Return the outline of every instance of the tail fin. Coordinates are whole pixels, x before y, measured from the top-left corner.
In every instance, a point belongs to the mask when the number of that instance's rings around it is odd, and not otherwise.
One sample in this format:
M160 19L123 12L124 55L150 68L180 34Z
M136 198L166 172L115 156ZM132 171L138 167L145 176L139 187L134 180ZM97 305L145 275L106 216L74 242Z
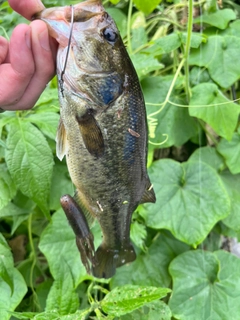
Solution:
M111 249L107 247L103 242L98 248L96 252L95 257L96 264L92 268L92 272L93 276L100 278L110 278L115 274L116 270L116 268L121 266L136 259L136 255L133 246L129 243L130 244L126 247L122 247L118 250Z

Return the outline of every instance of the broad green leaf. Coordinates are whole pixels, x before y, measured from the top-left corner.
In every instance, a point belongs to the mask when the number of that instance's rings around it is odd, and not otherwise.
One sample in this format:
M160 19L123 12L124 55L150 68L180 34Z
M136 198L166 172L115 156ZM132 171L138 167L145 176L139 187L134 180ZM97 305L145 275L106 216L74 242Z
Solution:
M14 268L14 264L12 255L11 250L7 244L3 236L0 233L0 293L1 291L0 299L0 320L6 320L10 319L11 315L9 312L13 311L21 301L27 291L27 288L22 276L18 270Z
M194 314L194 320L211 320L238 319L240 312L240 279L239 275L240 265L240 260L236 257L229 253L224 251L217 251L213 253L200 250L185 252L173 260L170 266L169 271L173 278L173 292L169 302L169 305L173 314L174 318L184 320L192 320Z
M175 106L169 103L167 103L164 109L159 113L152 116L152 114L159 110L165 100L172 81L172 77L148 77L141 82L146 103L149 129L149 140L155 143L164 143L158 147L161 148L165 148L173 145L180 146L197 133L197 127L194 119L189 116L187 108L183 108ZM170 100L175 103L183 104L184 102L179 99L179 94L177 89L171 94ZM182 130L183 126L185 130Z
M37 125L38 127L42 132L44 134L48 137L53 140L55 140L59 121L59 115L58 113L50 112L47 112L43 113L38 113L32 114L28 117L25 118L26 121L29 121Z
M205 23L218 28L221 29L226 29L230 21L236 19L236 15L234 11L230 9L226 8L226 9L219 10L213 13L209 14L204 14L194 19L194 23Z
M5 163L1 163L3 164L0 164L0 209L4 208L15 195L16 193L16 188L14 183L8 171ZM0 212L0 218L2 214L1 211Z
M146 14L150 14L161 2L163 0L150 0L152 1L146 0L133 0L134 3L138 9Z
M170 285L171 279L168 272L168 268L171 261L178 255L184 252L190 247L176 239L168 232L164 232L152 243L146 252L139 252L135 261L130 264L125 265L118 269L117 270L116 274L111 281L111 287L121 286L127 284L133 284L138 285L166 287Z
M204 34L195 32L192 32L191 37L190 46L193 48L198 48L201 44L202 43L206 43L207 41L206 35L205 37ZM183 32L184 33L180 34L179 35L183 44L186 44L187 38L187 33Z
M148 47L143 49L142 52L146 54L152 55L154 57L168 53L173 52L171 51L175 50L181 46L181 40L180 36L176 33L172 33L172 34L160 38L156 40Z
M167 288L146 287L140 286L130 285L126 285L122 287L117 287L107 294L101 302L101 307L103 311L110 315L116 316L120 316L130 312L148 303L162 298L168 294L171 290Z
M239 132L234 133L231 141L227 141L224 139L221 140L217 147L218 152L223 156L230 171L234 174L240 173L240 160L239 162L240 156L240 129Z
M145 54L139 53L135 54L130 56L135 68L137 73L140 80L142 79L151 72L154 71L158 70L163 68L163 66L158 60L151 56Z
M181 164L172 160L164 159L163 160L155 161L149 169L150 178L155 191L157 200L156 204L148 204L144 205L145 210L139 212L146 221L147 226L158 229L163 228L170 230L176 238L191 245L196 246L202 242L216 223L218 221L226 217L230 212L230 201L222 182L216 171L206 164L193 161L186 162Z
M228 88L239 79L240 75L240 65L238 62L238 49L240 46L240 38L238 37L226 35L227 36L215 35L213 36L209 36L207 43L201 45L199 49L192 49L189 59L189 64L205 67L209 70L210 75L213 80L219 84L222 88Z
M93 277L87 274L86 271L81 262L79 253L76 245L75 236L62 210L58 210L52 217L52 221L46 228L42 234L40 240L39 247L47 259L51 273L55 281L55 282L49 294L47 301L47 311L49 311L53 308L57 310L62 315L75 312L77 310L79 302L75 290L80 282L89 279L93 279ZM97 223L92 229L95 240L95 247L97 248L101 241L101 236Z
M131 239L133 243L144 251L145 250L145 246L144 242L147 236L147 233L146 226L142 224L137 221L134 221L131 225Z
M223 220L222 222L230 228L237 231L240 231L240 198L239 194L240 186L240 174L236 174L234 175L232 174L228 171L223 171L220 176L227 191L229 195L229 197L231 201L231 206L230 215Z
M55 282L51 290L47 300L47 311L51 311L53 309L57 310L62 315L75 312L79 306L76 303L76 295L75 290L80 281L84 279L86 275L86 272L80 261L80 255L77 249L75 241L75 236L72 230L68 224L67 220L62 210L58 210L52 217L52 221L43 232L40 239L39 247L48 260L50 270Z
M231 23L230 23L229 27L220 34L224 35L228 35L233 36L240 37L240 21L239 19L235 21Z
M72 183L69 177L68 170L66 165L57 163L54 167L53 170L52 180L50 194L50 205L49 203L50 210L57 210L61 207L60 202L60 197L64 195L65 194L73 194L74 192L74 188Z
M190 115L199 118L203 120L207 123L215 130L217 134L226 139L230 140L236 127L240 110L240 106L233 103L225 97L215 84L211 83L201 83L192 89L192 98L191 96L189 111Z
M199 163L199 165L201 165L200 162L203 162L209 165L214 169L217 171L221 171L225 166L223 157L217 152L216 148L208 146L207 146L196 149L194 152L190 157L189 160L194 161L198 161Z
M16 123L9 125L9 131L7 139L6 160L8 168L15 183L22 193L26 195L36 202L46 215L48 215L48 206L47 202L50 189L50 183L52 174L53 162L53 158L52 153L43 135L36 127L29 123L22 121L20 118Z
M137 320L135 319L142 320L171 320L172 318L171 319L172 314L170 308L162 301L158 300L147 304L140 308L126 315L122 316L121 315L121 320Z
M201 83L212 82L212 78L211 80L208 70L204 68L200 68L200 67L195 66L191 68L190 75L190 82L192 87L193 87Z

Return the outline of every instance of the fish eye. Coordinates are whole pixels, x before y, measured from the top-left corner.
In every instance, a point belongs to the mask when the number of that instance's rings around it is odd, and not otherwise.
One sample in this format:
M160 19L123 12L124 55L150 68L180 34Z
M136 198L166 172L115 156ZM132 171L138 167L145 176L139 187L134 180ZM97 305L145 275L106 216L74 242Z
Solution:
M118 37L117 33L110 28L105 28L102 33L104 38L109 42L112 43L116 42L116 41Z

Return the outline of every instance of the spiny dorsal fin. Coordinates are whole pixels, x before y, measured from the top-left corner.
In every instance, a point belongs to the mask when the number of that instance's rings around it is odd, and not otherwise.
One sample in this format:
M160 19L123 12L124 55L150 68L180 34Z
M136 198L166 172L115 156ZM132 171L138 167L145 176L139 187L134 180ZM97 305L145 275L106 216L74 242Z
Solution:
M64 125L62 121L62 119L60 119L58 128L57 132L56 141L56 153L58 158L59 158L61 162L63 158L67 151L66 152L67 146L67 142L66 133Z
M142 204L148 202L156 203L154 202L156 202L156 198L155 193L153 189L153 186L150 181L149 177L148 176L148 180L145 191L140 202Z
M104 155L104 141L102 133L100 128L96 120L93 115L89 110L86 114L80 117L76 116L76 119L79 125L80 132L82 136L85 145L90 154L98 158Z

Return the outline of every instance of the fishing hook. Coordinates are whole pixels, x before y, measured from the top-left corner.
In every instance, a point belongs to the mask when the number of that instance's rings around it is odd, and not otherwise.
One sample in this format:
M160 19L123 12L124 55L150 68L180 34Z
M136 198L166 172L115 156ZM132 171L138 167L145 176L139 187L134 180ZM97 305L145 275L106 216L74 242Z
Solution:
M60 87L60 91L61 91L63 97L64 97L63 90L64 92L63 85L63 81L64 83L63 76L65 72L68 58L69 54L71 41L73 29L74 17L74 6L70 5L71 9L71 23L69 37L68 43L66 56L63 69L61 73L59 83Z

